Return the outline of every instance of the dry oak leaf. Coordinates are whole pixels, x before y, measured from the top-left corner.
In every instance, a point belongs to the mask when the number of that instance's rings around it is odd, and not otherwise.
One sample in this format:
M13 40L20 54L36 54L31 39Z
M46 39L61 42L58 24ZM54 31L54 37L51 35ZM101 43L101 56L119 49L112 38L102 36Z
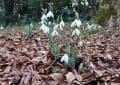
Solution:
M48 75L54 80L58 82L60 82L64 80L64 78L63 74L59 73L55 73Z
M103 76L103 74L106 72L104 71L99 70L94 70L95 74L95 75L97 78Z
M69 84L73 82L72 81L76 79L75 74L74 76L73 72L68 72L65 76L67 81Z
M111 82L111 85L120 85L120 83Z

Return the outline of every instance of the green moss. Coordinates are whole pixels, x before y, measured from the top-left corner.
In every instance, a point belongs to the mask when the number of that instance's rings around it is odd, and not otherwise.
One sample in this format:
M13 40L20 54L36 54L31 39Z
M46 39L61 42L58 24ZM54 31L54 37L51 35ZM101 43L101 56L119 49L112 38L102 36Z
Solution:
M106 0L102 0L104 1L100 1L99 13L97 19L97 23L99 24L106 25L111 16L116 17L117 16L116 12L114 8L113 0L108 0L110 1Z

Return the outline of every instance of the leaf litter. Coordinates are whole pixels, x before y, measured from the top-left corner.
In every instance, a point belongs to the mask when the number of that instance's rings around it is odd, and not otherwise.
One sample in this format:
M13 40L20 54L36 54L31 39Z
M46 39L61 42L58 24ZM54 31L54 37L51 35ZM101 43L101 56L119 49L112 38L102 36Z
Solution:
M120 33L116 30L109 30L104 33L98 34L93 34L84 38L82 41L82 45L79 45L79 40L75 39L72 38L72 36L68 36L69 34L64 35L62 36L66 38L66 40L70 39L69 40L74 43L75 41L73 40L77 40L78 48L79 48L78 59L75 65L75 67L70 67L62 63L60 63L60 59L61 57L56 58L52 52L51 52L49 40L47 35L43 33L39 32L34 33L29 39L25 35L24 37L24 32L19 31L15 32L5 32L1 35L0 36L0 85L120 85ZM56 37L57 44L58 42L60 46L60 51L62 56L66 51L63 46L64 45L63 41L60 41L60 37ZM54 68L57 68L59 73L55 73L51 70Z

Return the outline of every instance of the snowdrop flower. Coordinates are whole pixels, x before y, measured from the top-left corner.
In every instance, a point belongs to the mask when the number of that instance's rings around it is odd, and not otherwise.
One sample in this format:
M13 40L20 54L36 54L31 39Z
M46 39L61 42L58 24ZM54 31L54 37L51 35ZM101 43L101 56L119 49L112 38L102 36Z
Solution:
M75 35L79 36L80 34L80 33L79 29L75 29L72 33L72 36L76 36Z
M44 24L42 24L40 28L40 30L44 31L42 32L45 33L49 33L49 28Z
M59 24L58 24L54 26L53 29L56 30L59 28Z
M89 4L87 0L85 0L85 5L88 6Z
M93 26L88 23L87 24L87 28L85 29L90 30L92 30L93 27L91 27Z
M31 22L30 27L33 28L33 24Z
M3 30L5 28L1 25L0 29Z
M89 7L90 8L91 8L90 4Z
M79 28L82 24L81 20L80 19L76 19L72 22L71 27L75 28Z
M65 25L64 21L62 20L59 25L60 26L60 30L64 30L63 29Z
M92 24L92 28L95 29L97 29L97 24Z
M41 18L41 21L46 21L47 19L47 17L44 13Z
M85 5L88 6L89 4L87 0L84 1L86 2L81 1L81 5Z
M50 34L54 37L55 36L59 36L58 32L55 30Z
M50 21L49 20L48 25L51 25L53 23Z
M65 55L63 57L62 55L61 62L65 62L63 63L68 64L69 58L67 54L63 54Z
M51 12L53 11L49 11L46 16L48 17L46 18L50 18L50 17L54 18L54 14Z
M98 29L101 29L103 27L99 25L98 24Z
M81 1L81 5L84 5L84 2Z

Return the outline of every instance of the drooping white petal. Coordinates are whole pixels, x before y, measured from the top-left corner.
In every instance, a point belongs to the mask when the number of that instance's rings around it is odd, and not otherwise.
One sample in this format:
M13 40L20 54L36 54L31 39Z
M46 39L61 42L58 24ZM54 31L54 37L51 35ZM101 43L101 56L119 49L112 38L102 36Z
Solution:
M43 31L45 33L49 33L49 27L48 29L47 25Z
M60 23L60 24L63 28L65 25L64 21L62 20Z
M30 27L33 28L33 24L31 22Z
M75 29L74 31L73 29L72 36L76 36L74 35L79 36L80 34L80 33L79 29Z
M65 25L64 21L62 20L59 25L61 31L62 29L63 31L63 29Z
M55 30L50 34L54 37L55 36L59 36L58 32Z
M82 24L81 20L80 19L76 19L72 22L71 27L75 28L79 28Z
M93 29L97 29L97 24L94 24L93 22L92 27Z
M48 25L51 25L53 23L50 21L49 20Z
M98 24L98 29L101 29L103 27L99 25Z
M45 21L47 20L47 17L44 13L41 18L41 22L42 21L46 20Z
M62 32L63 28L60 24L59 26L59 27Z
M85 0L85 5L88 6L89 4L87 0Z
M59 28L59 24L58 24L54 26L53 29L56 30Z
M49 33L49 28L44 24L42 24L40 28L40 30L44 31L42 32L45 33Z
M66 63L67 64L68 64L69 58L67 54L64 54L64 56L62 56L61 61L62 62Z
M84 3L85 2L81 1L81 5L84 5Z
M3 30L5 28L1 25L0 29Z
M54 18L54 15L52 11L49 11L46 16L47 16L47 18L51 17Z
M75 22L77 23L77 27L80 27L82 24L81 20L79 19Z
M92 24L91 26L88 22L87 24L87 28L85 29L90 30L92 29Z
M74 27L75 25L75 21L73 21L71 25L71 27Z

